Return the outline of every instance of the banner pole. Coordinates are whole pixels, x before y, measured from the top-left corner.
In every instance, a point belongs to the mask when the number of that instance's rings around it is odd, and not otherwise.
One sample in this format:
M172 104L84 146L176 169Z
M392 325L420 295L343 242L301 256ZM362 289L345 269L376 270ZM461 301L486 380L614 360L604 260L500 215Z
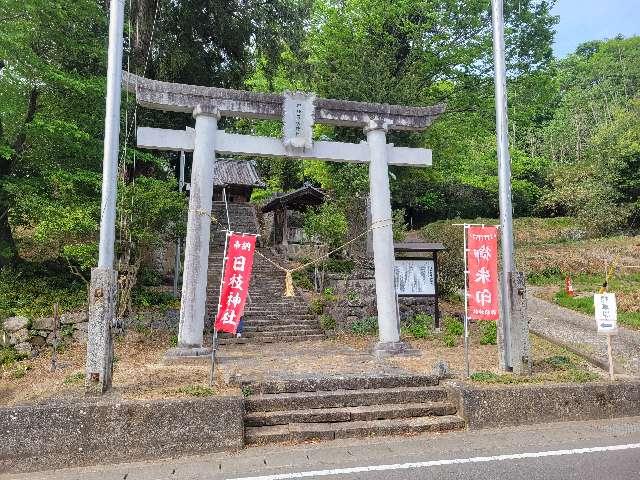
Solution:
M215 357L217 345L217 330L215 324L215 319L220 312L221 304L221 300L222 290L224 279L224 274L227 257L228 239L231 234L229 230L225 230L225 241L224 245L222 265L219 289L218 308L213 322L212 345L211 359L210 380L210 386L213 386L215 382Z
M470 377L469 352L469 341L468 312L468 280L467 257L467 233L468 225L465 224L463 231L463 248L464 270L464 305L465 309L464 316L464 350L465 372L466 379Z
M611 334L607 334L607 346L608 354L609 368L609 372L610 380L613 381L614 379L614 367L612 353L612 336Z

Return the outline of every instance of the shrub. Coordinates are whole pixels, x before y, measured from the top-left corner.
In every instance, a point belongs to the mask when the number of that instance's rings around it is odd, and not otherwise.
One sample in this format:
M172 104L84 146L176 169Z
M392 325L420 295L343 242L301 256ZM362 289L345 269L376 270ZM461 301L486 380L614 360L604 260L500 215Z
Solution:
M348 227L347 219L343 210L338 207L335 203L326 202L316 209L310 209L305 213L304 226L304 231L308 236L317 238L325 242L333 247L337 247L344 242Z
M481 332L480 345L497 345L497 323L494 321L483 322L481 328Z
M325 305L325 301L322 297L318 297L311 300L309 304L309 312L315 315L319 315L323 313L324 311Z
M405 209L395 209L392 214L392 222L393 240L396 242L403 242L406 238L408 228L405 222Z
M455 336L461 336L464 332L464 326L462 322L458 319L454 317L448 316L445 317L443 322L444 326L445 333Z
M293 282L295 286L304 290L313 290L314 286L310 276L309 272L306 268L301 270L293 271L292 276Z
M351 273L354 267L354 263L352 260L344 259L328 258L325 262L325 266L327 271L333 273Z
M364 336L377 334L378 330L378 320L376 316L371 316L356 321L351 324L351 330L354 334Z
M14 363L21 360L26 358L27 356L26 354L22 354L17 352L13 347L0 347L0 366L10 366Z
M424 313L420 313L409 319L406 325L403 329L403 333L415 339L425 339L429 338L433 335L434 321L433 316Z
M169 309L174 308L178 308L179 302L173 295L167 292L159 291L143 287L139 287L134 290L133 297L133 304L138 307L147 308Z
M443 322L444 326L443 343L448 347L455 347L458 343L459 338L464 332L464 326L462 322L458 319L454 317L448 316L445 317Z
M320 321L321 327L325 330L334 330L336 327L336 320L331 316L327 314L322 314L320 317Z

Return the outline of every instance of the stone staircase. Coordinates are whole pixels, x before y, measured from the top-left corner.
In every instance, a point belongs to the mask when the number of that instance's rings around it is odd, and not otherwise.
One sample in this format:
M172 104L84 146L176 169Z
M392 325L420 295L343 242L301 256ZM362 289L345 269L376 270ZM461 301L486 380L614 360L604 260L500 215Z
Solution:
M285 273L256 253L254 261L249 293L244 316L244 331L240 339L222 333L219 338L220 344L266 343L310 340L326 338L316 317L309 313L309 306L300 296L284 297L285 281ZM224 233L219 232L220 226L213 224L212 229L212 241L210 249L207 294L208 301L207 306L208 321L210 326L217 309L223 255ZM229 204L232 229L250 233L257 232L257 226L254 207L248 204ZM223 202L214 202L213 214L226 221ZM258 248L260 252L278 264L282 262L271 254L268 249Z
M255 234L259 233L259 229L256 211L254 205L249 203L228 203L229 221L232 230L236 232L251 233ZM212 252L224 245L225 235L221 230L222 226L227 227L227 216L224 202L221 201L217 202L213 202L211 215L220 223L212 222L210 243Z
M458 408L445 387L439 385L438 377L422 375L352 375L348 376L241 383L243 390L248 393L245 403L245 444L267 444L277 442L294 442L380 435L414 434L424 432L441 432L465 428L465 421L457 413Z

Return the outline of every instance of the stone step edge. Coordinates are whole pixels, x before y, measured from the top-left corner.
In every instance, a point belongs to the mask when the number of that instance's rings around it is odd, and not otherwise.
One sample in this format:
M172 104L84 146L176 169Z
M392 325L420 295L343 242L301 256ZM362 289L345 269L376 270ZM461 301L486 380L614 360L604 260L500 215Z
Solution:
M413 433L450 431L463 429L466 425L464 419L456 415L449 415L436 417L416 417L404 419L393 419L329 423L293 423L286 425L282 425L259 427L245 427L245 444L254 444L277 443L296 441L319 440L329 440L354 437L365 437L377 435L396 435Z
M368 374L349 374L347 375L336 375L305 378L296 378L272 380L260 380L248 379L240 382L240 387L250 389L254 395L273 395L295 393L324 392L332 392L342 390L354 391L374 389L394 389L406 387L438 387L441 378L436 375L404 374L400 375Z
M292 423L337 423L359 421L368 421L403 418L454 415L458 410L452 402L433 402L398 404L370 405L347 407L326 408L263 412L256 412L245 414L244 423L246 427L285 425Z
M320 391L250 395L245 400L245 413L275 411L285 411L295 409L326 408L336 408L354 406L389 404L423 403L429 401L444 401L450 398L449 392L446 388L439 386L427 386L423 387L404 387L357 389L358 390L339 389L327 391Z

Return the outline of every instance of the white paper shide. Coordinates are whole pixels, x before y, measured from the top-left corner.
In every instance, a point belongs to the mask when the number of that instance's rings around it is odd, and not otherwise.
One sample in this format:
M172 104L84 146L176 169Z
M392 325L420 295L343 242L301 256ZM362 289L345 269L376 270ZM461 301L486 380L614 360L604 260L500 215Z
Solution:
M315 94L311 93L297 92L288 92L283 93L283 141L285 148L292 150L306 150L311 149L313 145L312 136L312 129L314 122L315 105L314 107Z

